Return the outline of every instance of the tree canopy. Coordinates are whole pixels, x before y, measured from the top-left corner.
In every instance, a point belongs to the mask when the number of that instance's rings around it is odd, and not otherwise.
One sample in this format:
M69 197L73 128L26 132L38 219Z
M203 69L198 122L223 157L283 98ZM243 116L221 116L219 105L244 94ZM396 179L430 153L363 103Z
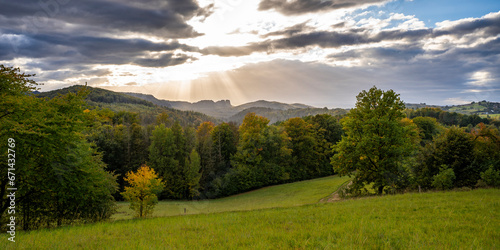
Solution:
M413 150L411 130L401 122L405 116L404 112L405 106L398 95L392 90L384 91L374 87L367 91L362 91L357 97L356 105L342 121L345 134L342 139L334 148L335 156L331 159L335 171L342 175L354 175L352 190L360 190L366 185L371 184L380 195L385 187L396 188L403 188L407 178L407 173L402 164L404 160Z

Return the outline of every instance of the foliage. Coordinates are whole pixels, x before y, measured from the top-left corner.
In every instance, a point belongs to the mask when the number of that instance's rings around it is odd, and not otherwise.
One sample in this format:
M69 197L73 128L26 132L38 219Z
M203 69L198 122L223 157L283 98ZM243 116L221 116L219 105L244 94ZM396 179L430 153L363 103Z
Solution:
M344 109L336 108L338 109L316 108L303 108L285 109L287 110L269 108L261 107L254 107L242 111L228 118L228 120L234 122L241 123L245 116L249 113L254 113L260 116L265 117L270 120L271 124L282 121L297 117L304 117L320 115L324 115L335 116L344 115L348 112Z
M354 175L352 189L359 190L372 182L377 193L381 194L386 186L401 189L405 188L408 172L401 164L412 151L414 147L412 143L412 127L404 126L401 120L404 116L404 104L400 99L398 94L391 90L385 92L374 87L367 91L362 91L357 97L356 107L349 112L348 116L342 119L343 127L346 135L342 139L334 148L335 154L331 161L335 171L343 175Z
M433 181L432 183L433 187L434 187L439 190L445 190L453 188L455 179L456 179L454 172L452 168L448 168L448 166L444 165L442 165L439 173L433 177Z
M480 123L488 124L490 121L490 119L482 118L476 114L470 115L459 114L459 113L445 111L439 108L431 108L427 107L416 110L408 110L407 114L410 119L417 117L431 117L437 119L438 122L444 125L451 126L455 125L456 126L467 127L468 125L475 126Z
M184 173L186 184L186 192L184 196L192 200L195 196L199 195L200 181L201 176L200 169L201 168L200 161L200 157L196 151L197 150L193 149L190 154L189 157L189 161L184 169Z
M162 181L155 172L154 169L150 169L147 165L143 165L135 172L129 172L126 174L125 181L127 181L130 186L126 187L124 192L122 194L125 199L130 202L130 209L135 211L137 217L145 217L151 214L154 207L158 201L157 194L161 192L165 184Z
M450 167L454 172L456 177L455 186L459 187L466 186L473 186L479 178L479 174L480 170L475 163L474 151L474 147L471 135L458 128L454 127L447 130L436 142L436 150L434 154L435 159L434 166L440 166L444 164Z
M493 166L491 166L485 171L480 173L481 179L486 185L492 187L496 187L500 186L500 171L496 170L495 170Z
M175 136L173 131L162 124L154 127L156 128L152 131L151 144L149 147L149 163L152 168L156 170L161 178L166 181L167 185L164 190L164 192L159 196L162 198L179 198L183 195L181 186L183 181L182 173L182 169L178 158L176 158L178 149L178 145L175 144Z
M30 229L82 222L90 222L108 219L114 211L114 200L112 195L116 190L116 184L115 177L105 171L101 156L86 139L83 133L93 123L86 119L90 116L85 112L85 104L83 100L87 93L85 87L75 94L71 93L48 100L36 98L27 91L33 90L36 83L28 79L29 75L19 74L19 69L6 68L1 65L0 83L2 87L0 105L1 109L0 138L5 143L9 137L15 140L15 168L16 206L17 224L24 229ZM0 213L3 219L8 216L6 212L9 202L6 196L8 178L1 178L0 183L1 208ZM7 156L6 151L0 155L2 162L7 162ZM7 176L7 168L1 168L2 176Z
M290 158L291 152L289 145L290 140L285 132L274 126L268 126L269 120L263 117L258 116L253 113L248 113L239 129L240 135L237 151L233 158L233 164L234 168L224 176L225 195L232 194L260 187L283 182L289 175L284 171L287 169Z
M420 132L420 138L422 139L422 143L423 145L426 143L431 142L434 138L439 132L439 125L436 119L431 117L416 117L411 120L417 125L417 126Z
M197 144L196 149L199 154L200 158L200 162L202 175L200 180L200 184L203 189L206 189L213 180L215 175L215 160L213 154L213 141L211 135L214 125L212 122L204 122L197 127L196 134Z
M308 177L317 175L319 171L319 167L318 156L319 154L316 150L317 145L316 134L313 129L313 125L306 122L301 118L292 118L282 124L291 140L292 150L292 166L290 169L290 179L295 180L304 179Z

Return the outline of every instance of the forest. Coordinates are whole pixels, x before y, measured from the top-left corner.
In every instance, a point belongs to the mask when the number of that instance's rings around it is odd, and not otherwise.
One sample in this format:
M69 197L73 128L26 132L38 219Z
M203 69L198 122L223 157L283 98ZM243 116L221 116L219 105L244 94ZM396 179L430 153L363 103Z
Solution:
M31 93L37 89L37 83L18 69L1 65L0 70L0 118L1 162L9 162L7 143L15 142L15 186L6 178L0 178L0 212L2 225L7 220L9 207L8 187L16 186L16 206L17 225L24 230L106 220L115 212L115 201L123 199L122 194L126 186L125 175L144 165L151 167L166 184L159 196L160 200L198 200L228 196L267 186L338 174L352 176L352 183L345 191L347 196L365 195L371 189L380 194L495 186L500 185L500 137L498 120L449 112L436 108L406 109L398 94L391 90L385 91L375 88L363 91L357 97L356 107L344 115L334 116L327 114L293 118L271 124L267 118L251 113L246 114L241 124L221 122L215 119L201 120L191 112L191 119L178 119L183 114L161 109L151 113L146 120L141 112L125 111L113 111L85 101L91 90L84 87L64 95L41 97ZM1 176L8 176L7 167L0 169ZM102 97L109 103L116 101Z

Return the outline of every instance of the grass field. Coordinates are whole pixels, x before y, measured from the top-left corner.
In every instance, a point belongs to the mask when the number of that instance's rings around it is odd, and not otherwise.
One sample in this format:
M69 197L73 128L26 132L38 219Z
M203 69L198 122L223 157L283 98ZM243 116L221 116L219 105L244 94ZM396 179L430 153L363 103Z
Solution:
M488 117L492 119L498 119L496 120L500 119L500 114L490 114L488 115L484 114L479 116L482 118L488 118Z
M322 178L268 187L250 192L238 195L220 199L199 201L162 201L155 207L153 217L159 217L180 215L184 215L184 209L186 209L186 214L193 214L252 210L279 207L289 207L316 203L321 199L336 191L342 184L350 179L346 177L331 176ZM129 209L129 203L125 202L118 202L118 212L111 218L117 220L133 218L133 211Z
M7 249L184 249L201 249L205 248L218 249L302 249L309 248L332 249L454 249L498 249L500 245L500 189L483 189L464 192L443 192L397 195L348 200L331 203L320 203L296 207L264 209L251 211L229 212L168 217L137 220L122 220L113 222L19 233L15 243L7 244Z

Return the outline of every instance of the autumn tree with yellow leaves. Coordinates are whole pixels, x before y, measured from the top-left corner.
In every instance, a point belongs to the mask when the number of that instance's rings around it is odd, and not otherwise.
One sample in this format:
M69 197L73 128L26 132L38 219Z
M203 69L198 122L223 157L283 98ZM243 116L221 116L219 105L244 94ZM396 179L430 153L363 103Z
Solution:
M162 191L165 185L155 172L154 170L146 165L142 165L136 172L128 172L124 180L129 183L130 187L125 187L125 191L121 193L126 200L130 202L130 208L136 212L136 217L145 217L151 214L155 205L158 203L158 199L157 195Z

